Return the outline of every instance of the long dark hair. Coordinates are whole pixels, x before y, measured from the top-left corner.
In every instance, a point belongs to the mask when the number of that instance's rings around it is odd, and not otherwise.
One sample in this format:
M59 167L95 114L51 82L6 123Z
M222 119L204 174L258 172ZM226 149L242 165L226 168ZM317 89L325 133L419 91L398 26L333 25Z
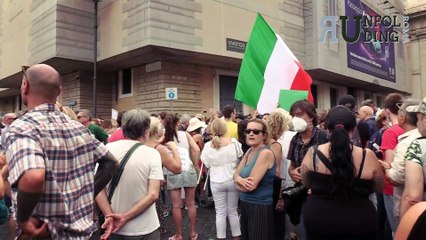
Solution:
M179 122L179 118L174 114L170 113L167 113L163 120L163 124L165 129L164 138L162 142L164 144L170 141L174 141L174 138L176 138L178 142L179 142L176 129L177 123Z
M326 124L327 122L327 129L331 132L330 139L330 146L331 172L333 187L331 193L338 196L349 197L352 193L353 185L355 178L355 167L352 158L353 145L350 138L349 133L351 131L356 127L356 119L354 114L348 109L342 106L337 106L328 113Z

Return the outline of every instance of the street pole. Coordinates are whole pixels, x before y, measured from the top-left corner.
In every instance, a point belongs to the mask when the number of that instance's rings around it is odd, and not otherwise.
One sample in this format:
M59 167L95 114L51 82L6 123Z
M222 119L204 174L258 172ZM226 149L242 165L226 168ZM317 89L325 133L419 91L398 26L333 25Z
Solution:
M101 0L93 0L94 4L94 42L93 47L94 45L93 71L93 116L91 117L97 117L97 68L97 40L98 20L98 4Z

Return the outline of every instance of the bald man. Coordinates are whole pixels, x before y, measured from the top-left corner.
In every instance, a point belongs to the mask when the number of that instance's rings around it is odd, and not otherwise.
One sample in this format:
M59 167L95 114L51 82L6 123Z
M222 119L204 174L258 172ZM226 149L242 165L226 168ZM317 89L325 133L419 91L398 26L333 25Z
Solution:
M87 239L97 228L92 219L94 212L93 202L94 198L108 183L117 165L116 161L103 144L96 140L85 127L76 121L69 120L55 105L56 99L61 92L61 83L59 73L49 65L39 64L28 68L23 68L23 77L21 87L21 95L23 102L27 107L28 112L13 123L6 138L6 155L9 165L9 179L12 189L12 200L15 210L18 229L17 235L23 234L34 238L47 236L53 239ZM95 162L99 163L98 172L94 175Z
M367 123L368 127L369 135L371 138L378 130L376 123L375 116L374 118L374 113L373 109L369 106L362 106L358 111L359 116L359 120L363 122Z

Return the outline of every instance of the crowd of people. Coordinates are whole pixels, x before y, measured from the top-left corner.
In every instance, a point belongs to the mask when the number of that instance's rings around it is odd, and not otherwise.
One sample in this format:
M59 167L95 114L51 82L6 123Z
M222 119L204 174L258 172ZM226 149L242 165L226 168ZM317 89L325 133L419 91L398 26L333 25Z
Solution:
M407 99L399 93L389 93L380 109L369 99L362 102L359 108L353 95L344 95L338 101L338 105L327 111L317 109L308 99L294 102L289 111L279 108L268 114L238 114L232 105L225 106L220 111L211 109L209 114L180 115L170 112L150 113L140 109L133 109L119 114L118 119L111 121L92 118L90 110L82 109L76 112L56 102L61 90L60 77L56 70L47 65L41 64L23 69L21 96L28 111L21 113L7 113L2 119L0 167L2 175L0 179L0 239L141 239L157 239L168 231L162 219L172 213L175 232L170 234L169 240L200 239L196 228L197 208L203 198L212 197L215 209L217 239L269 240L304 239L426 239L426 205L425 201L426 165L426 98L421 101ZM189 224L189 236L183 236L183 209L187 209ZM227 236L227 219L233 236Z

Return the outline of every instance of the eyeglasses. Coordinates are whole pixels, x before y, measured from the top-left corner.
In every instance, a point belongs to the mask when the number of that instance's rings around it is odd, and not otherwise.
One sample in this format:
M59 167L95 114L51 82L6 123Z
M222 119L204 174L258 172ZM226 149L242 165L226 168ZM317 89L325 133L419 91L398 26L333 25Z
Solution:
M263 130L253 129L246 129L245 132L246 134L250 134L252 132L256 135L257 135L262 132L263 133L265 132Z
M79 119L83 117L86 117L84 116L77 116L77 119Z
M400 102L396 103L396 106L399 107L397 108L401 110L402 104L403 103Z
M27 80L28 80L28 78L26 72L30 67L28 66L22 66L21 68L24 75Z

